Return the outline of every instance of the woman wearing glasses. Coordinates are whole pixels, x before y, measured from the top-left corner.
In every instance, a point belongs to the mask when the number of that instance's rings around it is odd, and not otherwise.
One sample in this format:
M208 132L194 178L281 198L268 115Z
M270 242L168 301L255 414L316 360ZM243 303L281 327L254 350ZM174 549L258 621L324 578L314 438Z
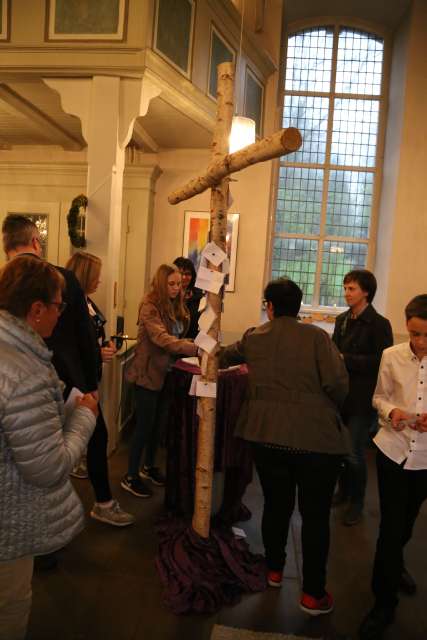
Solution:
M74 410L65 418L61 384L51 362L51 354L43 340L51 335L63 308L62 297L64 281L57 268L35 257L25 255L13 259L0 271L0 456L0 639L19 640L25 637L31 602L31 584L34 556L47 554L65 546L84 526L83 508L68 478L70 470L81 455L94 428L97 402L89 393L79 399Z
M100 407L96 427L87 449L87 471L95 493L95 503L90 513L92 518L111 525L121 527L131 525L135 520L134 516L124 511L120 506L117 500L113 499L109 482L107 451L108 431ZM116 352L114 344L105 340L104 326L106 321L101 311L89 297L96 292L99 285L102 265L100 258L87 252L77 251L66 264L66 268L74 273L86 297L90 317L92 321L93 337L97 352L98 381L101 381L103 363L110 362Z

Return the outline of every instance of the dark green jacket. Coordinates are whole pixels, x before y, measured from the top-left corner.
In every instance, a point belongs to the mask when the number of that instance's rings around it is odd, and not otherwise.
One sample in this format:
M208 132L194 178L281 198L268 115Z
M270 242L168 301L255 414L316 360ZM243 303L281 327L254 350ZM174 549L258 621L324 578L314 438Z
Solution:
M253 330L248 330L240 341L224 349L219 357L221 366L242 363L247 363L249 374L249 390L234 434L250 441L272 443L322 453L343 454L348 452L348 434L340 419L340 409L348 391L348 378L344 363L335 346L326 332L313 325L299 323L295 318L283 316L274 319Z

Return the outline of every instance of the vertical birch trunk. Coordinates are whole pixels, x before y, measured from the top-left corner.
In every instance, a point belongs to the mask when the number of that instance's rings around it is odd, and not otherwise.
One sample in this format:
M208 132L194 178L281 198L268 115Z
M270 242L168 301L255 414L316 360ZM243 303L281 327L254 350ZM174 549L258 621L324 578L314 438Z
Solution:
M199 424L195 484L195 504L192 525L194 530L203 538L209 538L212 498L212 490L214 455L214 443L216 412L216 398L198 398ZM212 147L212 162L222 159L229 151L229 140L234 108L234 64L228 62L218 65L217 106L217 116ZM212 188L210 209L211 221L211 241L215 242L222 250L226 251L226 241L229 180L227 176L217 186ZM220 336L220 324L223 290L219 294L207 293L207 301L217 316L208 334L218 341ZM218 373L218 362L215 356L209 355L206 374L204 380L217 383ZM209 268L220 271L222 266L218 267L209 264Z

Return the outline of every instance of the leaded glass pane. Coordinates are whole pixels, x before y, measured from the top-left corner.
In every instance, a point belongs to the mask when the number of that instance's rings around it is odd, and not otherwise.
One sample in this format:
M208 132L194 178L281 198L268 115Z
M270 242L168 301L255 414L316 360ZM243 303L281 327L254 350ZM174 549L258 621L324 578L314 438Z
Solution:
M331 163L341 165L375 167L379 111L379 102L375 100L341 99L335 99L331 154Z
M369 235L372 204L373 183L374 177L373 173L357 171L331 171L329 177L327 211L327 219L326 234L336 236L343 236L366 239Z
M291 167L280 167L279 184L277 198L276 221L276 232L298 233L305 234L318 234L320 229L320 217L323 183L323 170Z
M313 299L314 286L317 260L318 242L314 240L310 240L295 238L277 238L276 236L273 247L272 274L273 279L285 276L295 281L303 289L303 304L311 304Z
M325 158L326 136L328 120L329 102L328 98L319 97L297 96L285 96L283 119L283 128L294 127L299 129L302 135L303 141L302 148L297 152L290 155L289 160L293 163L303 162L308 163L325 163Z
M289 37L288 41L285 90L328 92L330 87L333 45L333 29L328 28L304 30Z
M325 241L323 245L322 265L320 291L320 305L333 306L346 306L343 294L343 277L349 271L356 268L365 268L366 264L368 245L363 243L340 242L334 241Z
M381 91L384 41L374 36L353 29L342 29L339 35L337 60L336 93L343 93L380 95Z

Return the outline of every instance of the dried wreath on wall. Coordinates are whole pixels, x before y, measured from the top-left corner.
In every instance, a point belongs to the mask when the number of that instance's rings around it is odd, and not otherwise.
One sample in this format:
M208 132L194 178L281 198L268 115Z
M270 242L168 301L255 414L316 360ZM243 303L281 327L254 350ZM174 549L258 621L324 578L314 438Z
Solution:
M81 194L73 199L68 215L67 214L68 231L71 243L74 247L81 248L86 246L85 229L85 214L88 203L88 199L85 195Z

